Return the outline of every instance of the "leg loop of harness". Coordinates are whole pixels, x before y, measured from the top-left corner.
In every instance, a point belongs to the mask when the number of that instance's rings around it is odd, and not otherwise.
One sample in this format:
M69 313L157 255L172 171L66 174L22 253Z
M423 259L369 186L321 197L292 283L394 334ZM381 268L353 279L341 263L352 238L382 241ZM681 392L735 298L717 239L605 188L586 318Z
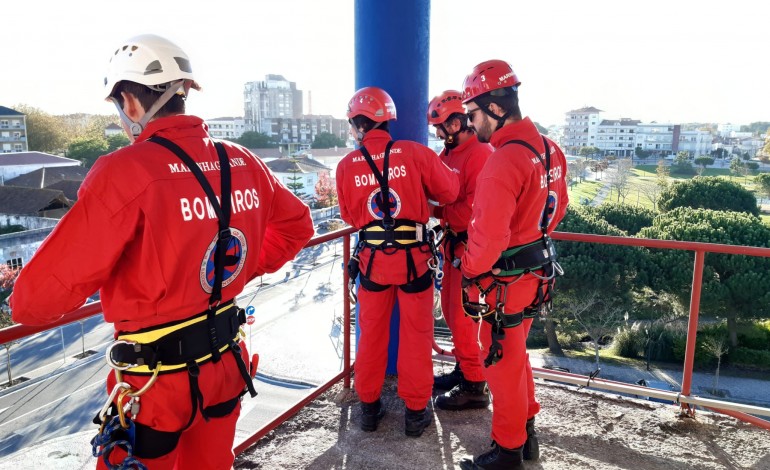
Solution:
M249 371L243 358L241 354L241 349L239 345L233 340L230 343L230 349L234 355L235 361L245 383L246 388L252 398L258 395L254 387Z

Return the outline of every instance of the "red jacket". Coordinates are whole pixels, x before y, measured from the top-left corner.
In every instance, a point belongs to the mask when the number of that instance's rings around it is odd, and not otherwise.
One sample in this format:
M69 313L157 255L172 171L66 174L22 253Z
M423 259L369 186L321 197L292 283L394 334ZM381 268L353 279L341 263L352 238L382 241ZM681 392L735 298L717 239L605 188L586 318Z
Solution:
M405 219L425 224L429 217L428 198L443 204L450 203L457 197L459 185L458 177L441 161L433 150L414 141L399 140L392 146L389 158L389 189L395 195L391 211L393 219ZM374 196L380 192L380 185L360 151L355 150L344 157L337 167L336 181L341 218L353 227L360 229L372 221L382 219L382 215L373 200ZM363 250L360 257L362 270L376 283L399 285L407 282L405 250L398 250L393 254L378 253L375 259L377 263L387 263L374 270L372 274L366 272L370 251ZM365 135L363 144L371 155L379 171L382 172L384 150L391 137L387 131L374 129ZM418 275L428 268L422 261L431 255L429 251L422 256L415 254L415 261L418 265Z
M524 140L545 156L542 137L530 119L526 119L507 125L494 132L490 142L496 149L489 157L478 178L471 223L468 229L469 238L467 249L461 261L464 276L471 278L487 272L507 248L534 242L541 237L540 222L547 196L545 169L533 152L521 145L515 144L503 145L510 140ZM547 139L551 149L551 177L550 190L556 199L556 207L546 232L551 233L564 216L568 202L566 176L567 164L564 155L556 144Z
M426 223L430 215L427 204L428 197L440 203L450 203L457 197L459 185L458 177L439 159L434 151L416 142L400 140L393 145L389 158L389 188L397 195L395 207L391 207L393 219L406 219L421 223ZM380 186L360 150L355 150L343 158L336 169L336 182L340 207L341 218L351 225L359 229L376 219L381 221L382 215L372 209L370 198L380 191ZM382 171L384 150L391 137L388 132L374 129L365 135L363 144L371 155L379 171Z
M133 145L99 158L81 185L77 202L59 223L19 275L11 299L13 320L26 324L43 324L51 322L80 307L88 296L100 289L105 321L115 323L116 331L127 332L193 316L207 309L213 278L212 264L208 262L218 230L218 221L199 182L181 161L169 150L146 140L153 135L164 137L179 145L196 161L217 195L221 195L219 163L215 149L201 118L181 115L152 120ZM223 140L231 166L231 228L239 246L229 251L222 294L223 301L234 298L252 278L267 272L274 272L293 257L314 234L308 208L278 181L261 160L242 147Z
M452 203L437 207L434 211L434 216L442 220L443 224L448 224L451 229L458 233L466 230L471 217L477 178L488 157L493 152L492 145L480 143L475 133L467 140L453 149L449 150L445 149L441 152L440 157L449 168L458 175L460 182L460 187L457 199Z

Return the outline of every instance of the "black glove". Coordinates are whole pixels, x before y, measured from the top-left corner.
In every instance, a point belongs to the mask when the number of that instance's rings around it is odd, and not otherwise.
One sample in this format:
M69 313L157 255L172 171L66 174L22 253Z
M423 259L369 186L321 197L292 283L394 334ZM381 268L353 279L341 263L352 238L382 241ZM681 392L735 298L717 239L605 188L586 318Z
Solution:
M347 268L348 273L351 280L355 281L358 276L360 272L359 261L357 257L351 257L348 263Z

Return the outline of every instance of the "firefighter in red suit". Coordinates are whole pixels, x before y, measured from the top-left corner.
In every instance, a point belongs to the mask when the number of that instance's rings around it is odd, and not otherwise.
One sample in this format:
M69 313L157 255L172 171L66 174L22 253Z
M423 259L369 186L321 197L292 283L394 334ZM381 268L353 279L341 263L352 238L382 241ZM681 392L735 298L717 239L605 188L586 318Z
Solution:
M452 334L456 364L452 373L434 377L434 389L449 391L436 399L435 406L441 409L458 410L488 407L489 398L478 352L476 323L463 311L461 292L461 273L459 269L459 262L464 252L478 175L492 150L490 144L479 142L473 131L468 126L460 91L448 90L430 101L427 113L428 123L434 126L437 136L443 140L445 147L439 156L460 178L460 191L457 199L452 203L434 207L433 216L439 219L444 232L443 252L445 256L443 284L441 292L441 303L443 315Z
M189 89L197 87L186 54L172 42L152 34L130 38L113 51L105 83L106 98L115 103L132 144L98 159L81 185L76 202L20 273L11 298L14 321L42 326L82 306L87 297L100 289L104 320L114 324L116 341L108 350L108 361L128 370L110 372L106 391L130 411L116 411L135 434L97 435L100 451L97 468L131 463L132 457L153 470L179 468L231 469L233 461L233 441L244 388L254 391L250 380L255 370L238 329L246 318L232 301L251 279L275 271L296 255L314 233L308 208L277 180L260 159L235 143L212 141L201 118L183 114ZM127 394L139 392L150 383L138 401Z
M397 299L400 309L398 360L398 395L405 401L405 433L409 436L420 436L431 421L431 414L427 407L432 391L433 288L432 271L428 265L436 266L435 249L429 241L430 234L425 225L429 218L428 198L441 203L453 202L458 192L458 178L431 149L412 141L393 141L389 133L389 121L396 119L396 107L391 97L382 88L366 87L357 91L348 104L347 117L360 148L346 155L335 170L341 218L359 230L359 241L349 268L352 279L359 275L360 287L358 291L360 336L355 364L355 387L362 404L361 429L373 432L386 411L379 400L386 372L390 317Z
M566 159L556 144L541 135L532 121L522 116L518 104L519 80L509 64L498 59L478 64L464 81L463 96L469 123L475 130L480 141L491 143L495 150L489 157L478 178L466 252L460 261L467 298L464 304L467 313L478 317L485 375L492 396L493 414L491 435L493 442L491 450L472 459L461 461L461 469L505 469L523 466L522 459L538 459L539 448L534 430L534 416L540 408L534 398L534 387L527 389L532 380L525 342L533 316L548 311L555 278L561 271L550 234L564 216L568 202L565 174L567 167Z

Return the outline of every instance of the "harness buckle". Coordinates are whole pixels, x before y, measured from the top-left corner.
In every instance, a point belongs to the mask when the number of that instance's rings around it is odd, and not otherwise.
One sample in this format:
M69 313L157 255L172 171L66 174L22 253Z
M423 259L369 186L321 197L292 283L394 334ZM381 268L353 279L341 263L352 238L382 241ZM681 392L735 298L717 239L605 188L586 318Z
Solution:
M140 352L141 344L133 342L129 342L124 340L117 340L108 347L105 354L107 364L112 368L116 370L123 371L137 366L140 364L130 364L120 363L116 362L112 357L112 352L115 347L120 344L124 344L133 347L134 352Z

